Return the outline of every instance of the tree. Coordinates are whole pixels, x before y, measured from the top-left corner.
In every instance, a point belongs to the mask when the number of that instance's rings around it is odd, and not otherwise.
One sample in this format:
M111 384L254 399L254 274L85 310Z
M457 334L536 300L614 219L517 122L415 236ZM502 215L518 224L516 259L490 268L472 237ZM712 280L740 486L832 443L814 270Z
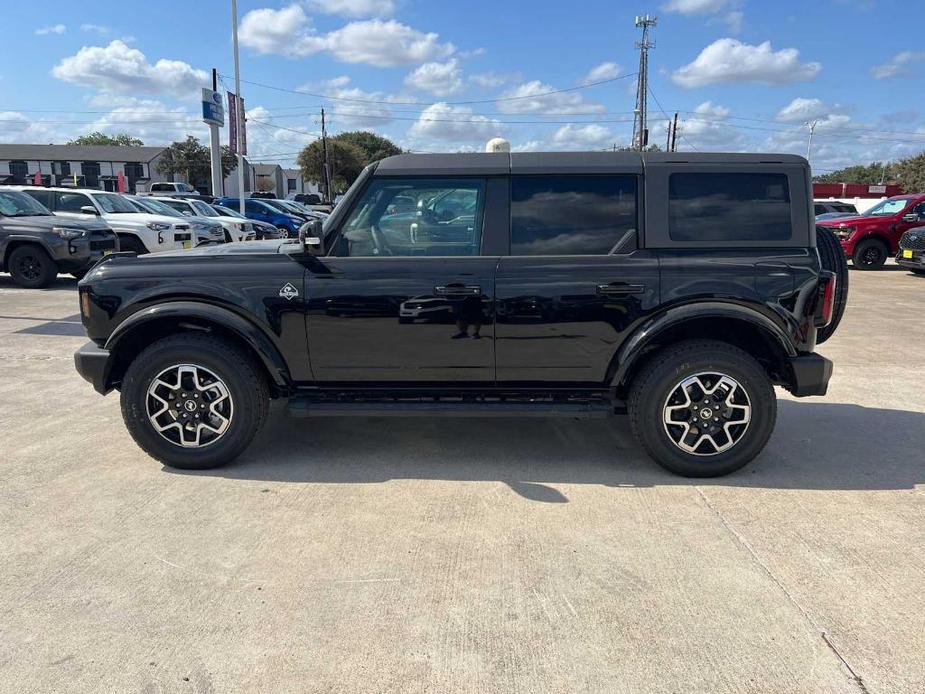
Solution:
M211 179L211 161L209 148L200 144L197 138L190 135L183 141L177 141L168 146L160 157L156 165L156 171L163 175L184 175L189 183L195 187L209 187ZM223 146L221 153L222 177L226 177L237 167L236 158L227 147Z
M333 190L344 190L352 184L366 165L386 157L402 153L401 149L388 139L367 131L351 131L341 133L328 139L328 154L334 178L332 184ZM297 162L305 178L317 184L324 183L323 160L323 146L321 140L316 140L302 150L298 157Z
M894 168L890 163L874 162L867 165L855 165L822 175L815 176L814 181L820 183L857 183L871 185L892 181L896 178Z
M96 131L67 142L67 145L99 145L122 146L144 146L143 140L132 137L127 133L121 132L113 136L108 135L98 131Z
M365 151L353 143L340 141L335 138L330 138L327 143L328 155L333 173L333 190L344 190L354 182L367 163ZM305 178L317 184L324 183L323 160L323 148L321 140L316 140L302 150L297 159L298 164Z
M353 144L363 150L367 164L377 161L390 156L401 154L402 150L389 139L367 131L350 131L340 133L331 140Z
M894 165L894 169L896 173L896 177L906 192L921 192L925 191L925 152L917 155L901 160Z

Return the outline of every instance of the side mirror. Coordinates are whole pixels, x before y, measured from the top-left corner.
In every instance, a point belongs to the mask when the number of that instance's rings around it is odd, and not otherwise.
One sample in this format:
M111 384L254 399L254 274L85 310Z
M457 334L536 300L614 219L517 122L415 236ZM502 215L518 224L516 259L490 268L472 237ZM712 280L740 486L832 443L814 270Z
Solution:
M95 207L90 205L80 207L80 212L84 214L89 215L99 216L99 212Z
M322 222L319 220L313 220L302 225L299 230L299 241L303 251L315 256L321 256L325 255Z
M919 215L913 212L914 213L908 213L902 216L902 221L908 223L913 223L919 221Z

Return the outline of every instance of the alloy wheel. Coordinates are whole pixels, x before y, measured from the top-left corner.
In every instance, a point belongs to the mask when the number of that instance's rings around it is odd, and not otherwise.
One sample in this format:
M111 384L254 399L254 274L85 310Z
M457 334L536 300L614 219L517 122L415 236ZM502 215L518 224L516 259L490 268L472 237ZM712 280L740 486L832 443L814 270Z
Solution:
M699 456L711 456L726 452L742 439L751 421L751 405L748 394L740 383L726 374L715 372L703 372L685 378L672 388L663 406L663 422L665 431L673 444L686 453Z
M186 448L200 448L213 444L225 435L231 423L233 415L233 402L227 385L213 372L201 366L188 364L179 364L164 369L152 381L146 396L146 413L151 424L160 436L174 444Z

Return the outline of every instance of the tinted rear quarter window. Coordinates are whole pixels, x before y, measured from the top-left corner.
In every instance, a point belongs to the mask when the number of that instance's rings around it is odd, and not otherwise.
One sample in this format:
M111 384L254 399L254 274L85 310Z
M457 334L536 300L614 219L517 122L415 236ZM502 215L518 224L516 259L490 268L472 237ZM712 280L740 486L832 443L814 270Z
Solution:
M631 242L629 250L635 247L635 236L637 220L637 177L630 175L551 175L529 176L512 176L511 193L511 254L517 256L606 255L617 251L629 237Z
M91 201L87 195L81 193L59 192L55 192L56 207L56 211L63 212L81 212L81 208L85 206L93 206Z
M787 175L775 173L720 173L692 172L671 174L669 178L669 237L675 241L777 241L790 240L792 233L790 194Z

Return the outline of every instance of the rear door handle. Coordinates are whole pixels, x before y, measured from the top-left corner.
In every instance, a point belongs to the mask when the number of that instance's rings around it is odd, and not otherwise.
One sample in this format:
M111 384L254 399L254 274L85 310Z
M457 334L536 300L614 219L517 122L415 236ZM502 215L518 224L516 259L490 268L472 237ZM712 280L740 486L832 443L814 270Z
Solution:
M639 284L631 284L619 282L614 283L598 285L596 290L599 295L610 296L621 296L637 294L641 294L645 292L645 285Z
M451 284L443 286L434 286L434 294L438 296L464 296L468 297L475 296L481 296L482 291L480 286L456 284Z

